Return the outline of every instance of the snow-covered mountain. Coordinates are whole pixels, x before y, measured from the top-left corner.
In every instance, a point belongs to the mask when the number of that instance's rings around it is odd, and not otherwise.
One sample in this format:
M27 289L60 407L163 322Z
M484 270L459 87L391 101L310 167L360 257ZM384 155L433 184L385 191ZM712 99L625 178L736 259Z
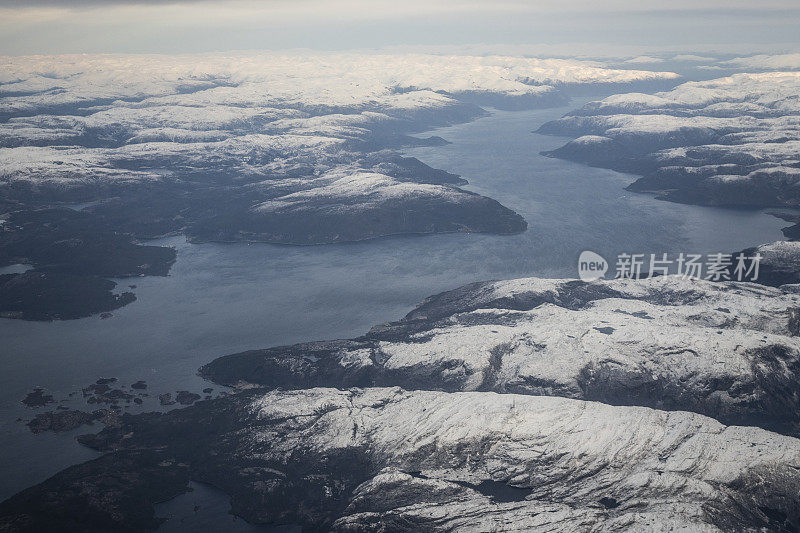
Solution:
M747 283L718 283L669 276L638 280L621 280L586 283L572 280L527 279L473 284L429 299L401 321L377 326L362 339L320 342L241 353L221 358L202 368L201 373L212 380L235 386L254 384L273 387L334 386L338 387L399 385L408 389L425 388L450 391L490 391L553 396L699 412L731 424L757 425L800 437L800 389L797 384L800 373L800 297L794 287L773 288ZM800 257L800 244L786 243L792 258Z
M295 391L248 391L162 416L145 415L125 419L119 428L109 429L83 442L112 453L65 472L3 503L1 523L43 528L61 528L74 511L82 527L113 528L121 524L138 529L154 523L147 504L182 492L189 477L214 485L230 494L233 511L255 523L296 523L308 530L363 531L675 531L738 531L791 526L798 519L800 476L800 440L749 427L725 426L709 418L684 411L670 412L552 397L472 392L405 391L398 388L335 389L318 388ZM58 510L68 501L73 504L67 513Z
M641 531L722 531L791 530L800 524L800 449L798 409L800 362L800 292L797 285L770 286L735 282L710 282L664 276L640 280L595 281L528 279L474 283L427 299L400 321L377 326L364 337L252 351L223 357L200 369L205 378L237 387L233 393L164 414L127 415L80 441L107 454L66 470L0 505L0 524L28 530L56 529L68 523L99 529L155 527L152 505L185 491L189 479L209 483L231 495L232 512L258 523L296 524L310 530L371 531ZM777 243L760 247L772 271L791 270L800 255L800 243Z
M493 56L343 53L262 53L175 55L83 55L0 57L0 213L6 221L38 220L45 225L6 223L0 232L0 267L21 262L62 273L71 256L95 257L87 269L113 277L130 276L130 265L109 271L107 261L97 254L96 234L129 241L183 233L190 241L255 241L304 245L366 240L384 236L457 232L520 233L528 227L523 217L492 199L463 189L466 180L396 153L400 147L446 143L445 139L413 136L434 127L468 121L487 114L481 105L509 108L548 106L566 102L565 87L674 84L674 73L615 69L590 61ZM69 283L44 283L45 277L31 273L25 278L14 276L0 278L0 315L19 318L76 318L106 310L117 302L102 279L74 279ZM60 250L55 244L69 238L79 249L45 257L23 246L36 237L40 250ZM86 290L95 292L94 303L75 309L73 296ZM82 216L73 217L63 211L42 209L83 204ZM142 258L128 258L134 265L150 264ZM69 285L85 287L79 290L57 288ZM67 303L54 310L53 301Z
M469 120L484 113L475 103L514 107L550 105L566 100L558 87L586 84L618 84L675 79L675 73L612 69L590 61L509 57L447 56L415 54L297 53L259 53L182 55L92 55L7 57L0 59L0 174L0 201L9 208L120 197L110 209L122 230L127 219L139 217L142 206L137 192L158 190L162 197L176 199L160 216L166 220L181 212L181 222L160 228L164 233L179 230L199 239L230 240L243 239L307 243L362 239L383 234L452 231L515 232L525 228L521 220L494 225L492 217L510 218L511 212L456 189L455 183L429 183L422 164L413 172L386 173L379 164L394 157L385 150L403 145L442 141L414 139L406 135L438 125ZM346 220L340 230L325 235L297 228L296 235L287 234L282 218L291 216L288 204L310 213L333 205ZM388 216L382 227L369 228L358 214L367 210L380 219L379 209L422 212L422 218ZM351 195L345 185L356 180L374 194ZM432 214L443 202L446 214L440 222ZM216 202L215 217L201 206ZM320 226L337 224L327 219Z

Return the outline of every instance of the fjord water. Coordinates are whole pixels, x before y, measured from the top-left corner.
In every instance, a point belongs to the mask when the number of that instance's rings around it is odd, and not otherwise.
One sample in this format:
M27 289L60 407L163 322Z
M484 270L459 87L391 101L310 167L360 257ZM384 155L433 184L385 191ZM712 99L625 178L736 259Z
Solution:
M529 276L576 277L579 252L590 249L611 260L620 252L637 253L733 251L782 238L780 220L762 212L675 205L623 190L635 177L540 156L539 152L563 145L565 139L530 133L543 123L581 105L575 102L565 108L517 112L497 112L473 122L428 132L451 141L449 145L406 150L409 154L432 166L460 174L471 182L465 188L494 198L524 216L530 227L525 233L512 236L462 234L394 237L359 243L303 247L257 244L188 244L179 236L156 242L177 247L178 259L168 277L118 280L120 291L134 285L138 301L114 312L114 317L46 323L0 319L0 478L0 499L42 480L65 466L94 456L72 440L86 428L64 435L30 435L17 417L30 418L36 413L19 402L33 386L43 386L59 400L102 377L117 377L122 385L146 379L151 397L130 412L160 408L155 398L159 393L215 387L196 377L196 368L218 356L239 351L312 340L353 337L365 332L374 324L399 318L425 297L472 281ZM62 405L86 409L78 393Z

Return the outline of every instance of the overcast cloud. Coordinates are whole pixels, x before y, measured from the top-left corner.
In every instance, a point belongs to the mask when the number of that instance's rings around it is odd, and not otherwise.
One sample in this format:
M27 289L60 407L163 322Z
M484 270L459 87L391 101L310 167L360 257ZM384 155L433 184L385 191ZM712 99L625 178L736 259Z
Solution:
M300 10L310 5L316 8L348 9L358 7L369 10L390 10L399 8L412 9L422 9L438 6L454 9L477 9L482 10L511 9L530 11L565 10L588 10L592 11L613 10L640 10L731 8L752 8L754 4L751 0L674 0L668 3L656 0L607 0L601 3L591 0L503 0L495 2L472 0L441 0L435 3L415 0L400 3L384 0L362 1L346 0L342 1L316 0L234 0L225 3L226 7L233 6L280 6L293 7ZM161 5L188 4L211 2L211 0L0 0L0 6L8 6L29 9L44 6L68 8L73 7L107 7L120 4L131 5ZM759 9L790 9L798 6L794 0L765 0L757 4Z
M0 53L11 54L70 52L190 52L239 49L271 49L302 48L333 49L420 46L464 45L473 43L536 44L591 43L599 53L602 46L663 47L678 50L749 46L764 51L797 49L800 8L794 0L772 0L757 3L741 0L674 1L667 4L653 0L609 0L602 2L583 0L559 0L479 2L466 0L428 1L302 0L232 1L223 3L200 0L167 1L141 0L0 0Z

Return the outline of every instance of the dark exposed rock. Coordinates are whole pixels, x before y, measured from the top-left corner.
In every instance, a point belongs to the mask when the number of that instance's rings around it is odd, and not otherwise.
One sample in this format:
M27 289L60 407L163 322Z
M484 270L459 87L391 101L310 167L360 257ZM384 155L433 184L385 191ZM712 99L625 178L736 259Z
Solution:
M145 275L166 276L176 257L175 249L155 246L144 246L134 243L132 236L116 232L90 213L63 208L13 212L9 214L0 234L0 264L11 264L23 261L33 265L37 270L77 276L122 277Z
M101 318L109 318L111 311L135 301L135 295L129 291L114 295L111 291L117 284L104 278L149 275L166 275L176 258L174 249L134 244L132 237L105 227L99 219L87 213L64 208L12 212L0 231L0 264L31 263L35 268L24 273L0 276L0 316L30 320L76 319L102 312Z
M245 352L222 357L200 368L200 374L204 377L225 385L236 385L242 382L263 385L273 387L304 388L312 387L324 382L336 386L347 387L372 383L372 368L368 367L355 366L347 368L338 363L338 354L343 350L367 348L373 345L367 341L337 341L314 343Z
M165 406L173 405L176 403L172 398L172 394L170 393L166 393L158 395L160 405Z
M607 497L602 497L598 502L606 508L609 509L613 509L619 507L620 504L616 499Z
M133 396L120 389L112 389L105 394L103 397L111 401L130 400L134 397Z
M201 398L201 396L197 394L186 391L178 391L176 395L175 399L179 404L184 405L190 405Z
M96 383L90 385L82 390L83 396L86 397L93 395L100 395L104 394L110 390L109 384L104 383Z
M60 432L69 431L86 424L91 424L96 420L105 415L105 412L98 411L91 413L75 410L62 411L39 413L36 417L27 424L32 433L39 433L49 431Z
M188 467L154 451L142 450L105 455L92 461L68 468L36 486L21 492L0 504L0 530L20 532L67 531L142 531L156 529L162 520L155 518L154 505L188 490Z
M117 284L107 279L90 276L78 276L53 272L44 272L30 270L20 274L0 275L0 317L43 321L50 320L83 318L99 312L113 310L135 301L135 294L128 292L117 294L111 292Z
M133 395L121 389L116 389L109 386L109 385L117 382L117 378L101 378L94 383L83 389L82 388L83 397L87 399L87 403L92 404L97 404L101 403L108 404L116 404L122 401L129 402L134 398Z
M45 393L44 389L38 387L26 395L26 396L22 401L22 403L29 407L41 407L50 403L54 403L55 401L52 395Z

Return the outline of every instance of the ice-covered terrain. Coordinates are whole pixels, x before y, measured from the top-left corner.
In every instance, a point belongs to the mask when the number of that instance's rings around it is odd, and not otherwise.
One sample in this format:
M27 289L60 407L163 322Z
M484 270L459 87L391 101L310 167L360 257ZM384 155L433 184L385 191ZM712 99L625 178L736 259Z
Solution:
M670 91L653 94L630 93L617 95L588 104L563 118L543 125L540 132L577 137L550 155L638 173L644 175L628 188L633 191L658 193L663 198L674 201L707 205L797 207L800 203L800 159L797 152L800 147L800 73L792 71L744 73L708 81L685 83ZM783 65L792 58L756 58L741 58L742 66L764 63L763 69L772 64Z
M800 364L800 295L795 284L776 287L749 283L709 282L665 276L647 279L587 282L533 278L476 283L428 298L401 321L376 326L366 337L247 352L218 359L200 371L211 380L238 386L234 393L165 414L126 415L97 434L80 437L84 444L108 453L93 461L72 467L0 504L0 523L13 530L34 531L70 527L103 529L156 527L152 505L185 491L190 480L212 484L230 495L233 512L255 523L296 524L310 530L375 531L539 531L720 531L795 530L800 524L800 449L798 409ZM800 243L778 243L760 247L772 269L791 270L800 256Z

